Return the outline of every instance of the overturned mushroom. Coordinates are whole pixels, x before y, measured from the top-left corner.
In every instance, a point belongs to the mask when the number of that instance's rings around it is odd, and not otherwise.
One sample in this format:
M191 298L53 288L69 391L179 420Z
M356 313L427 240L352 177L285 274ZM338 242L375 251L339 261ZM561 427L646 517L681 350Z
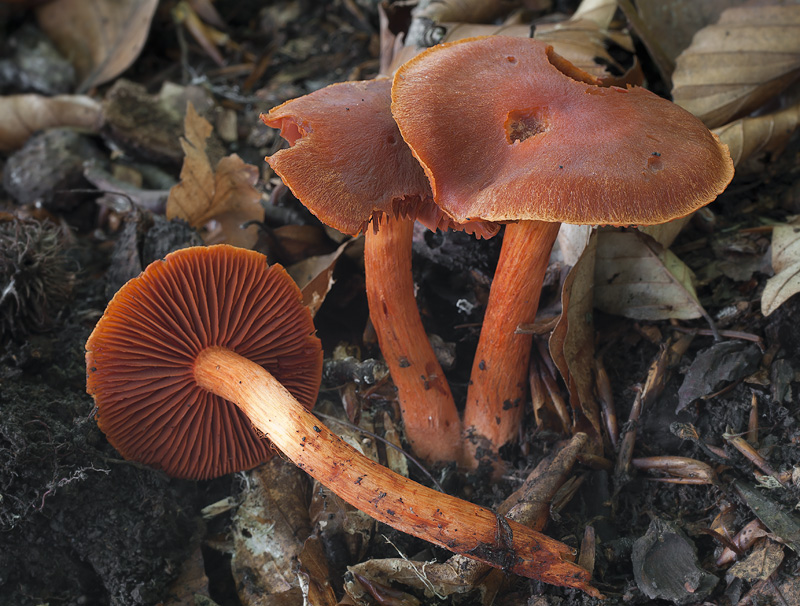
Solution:
M473 366L464 419L465 431L487 440L495 452L517 434L522 412L532 336L515 332L519 325L533 322L549 255L561 222L578 224L645 225L662 223L690 213L713 200L729 184L734 172L728 149L698 119L676 105L642 88L601 87L598 80L557 55L550 45L531 39L496 36L463 40L433 47L401 66L393 79L392 112L401 132L430 180L435 203L456 222L487 221L508 223Z
M300 292L279 266L268 268L263 255L222 245L181 250L151 265L116 294L87 342L87 390L94 396L101 426L113 436L136 433L135 445L122 454L173 471L184 477L216 475L226 465L232 451L218 444L242 439L229 428L247 420L282 453L349 503L390 526L443 547L506 570L557 585L576 587L598 597L599 592L588 584L589 574L571 561L571 548L488 510L422 486L366 458L327 429L276 377L285 363L290 367L289 378L304 374L299 360L306 359L312 393L304 392L306 400L313 400L319 375L319 350L309 313L302 307ZM266 310L269 329L259 329L259 315ZM286 339L296 325L304 337ZM241 355L245 348L252 357L263 356L261 364ZM185 458L201 460L202 465L184 464ZM154 406L163 400L163 410Z

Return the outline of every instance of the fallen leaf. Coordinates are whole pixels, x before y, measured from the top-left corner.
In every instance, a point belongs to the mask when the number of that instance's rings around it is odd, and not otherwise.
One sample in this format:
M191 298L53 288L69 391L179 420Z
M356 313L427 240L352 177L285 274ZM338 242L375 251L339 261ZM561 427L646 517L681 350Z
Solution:
M773 534L772 538L779 540L790 548L796 553L800 553L800 521L797 516L786 511L784 507L770 498L762 491L758 491L750 485L743 482L735 481L734 485L738 494L751 510Z
M693 285L693 272L669 250L665 249L646 235L636 231L601 231L598 237L594 295L596 307L605 312L638 320L693 319L704 315Z
M82 92L113 79L127 69L139 55L147 38L153 16L158 5L158 0L55 0L40 7L37 11L37 18L40 26L49 36L64 55L71 58L79 78L83 80L77 91Z
M603 28L609 27L618 8L618 4L617 0L583 0L573 14L570 20L587 20L592 22Z
M762 539L760 545L749 554L745 560L736 563L728 570L728 574L741 579L749 583L760 580L769 578L781 564L784 558L784 554L782 546L767 539Z
M574 266L588 245L591 236L593 232L592 226L584 225L576 225L565 223L561 225L557 238L558 248L561 253L561 260L568 266Z
M602 450L602 443L599 411L594 393L594 379L592 375L594 364L594 327L592 319L593 303L593 281L595 270L595 257L598 235L595 231L578 262L572 268L567 276L562 289L562 313L550 337L549 346L553 360L565 381L570 394L570 402L573 409L573 430L590 434L595 450Z
M726 384L741 379L755 371L761 358L760 350L755 344L738 341L725 341L700 351L695 358L686 374L683 382L678 391L679 404L676 410L679 412L697 399L717 391Z
M435 24L436 43L451 42L471 37L495 35L518 37L530 37L533 29L533 38L551 44L556 52L578 67L600 78L610 78L609 65L622 74L626 71L608 49L615 47L633 54L633 42L627 33L612 31L602 27L593 20L574 18L555 23L546 22L533 25L528 24L488 25L482 23L460 22L443 22ZM389 68L390 73L423 49L412 46L407 46L397 50ZM621 82L640 83L639 70L631 70L621 78L614 79L614 85Z
M698 31L691 44L678 58L673 76L673 100L702 120L710 128L721 126L731 120L748 114L785 89L800 76L800 6L795 5L761 6L732 8L723 12L718 22Z
M263 222L264 210L260 203L261 194L254 186L258 180L259 172L257 167L247 164L236 154L222 158L214 169L207 154L206 143L212 131L211 123L199 116L190 102L187 108L185 123L185 137L181 141L186 157L180 174L181 182L172 188L167 201L166 214L168 219L179 218L199 229L214 221L219 223L221 236L207 232L204 238L207 244L223 241L235 246L251 249L258 237L256 225L241 228L247 222Z
M209 580L205 573L205 563L201 546L198 539L197 545L181 566L177 577L169 587L169 597L163 602L163 606L196 606L196 596L209 596Z
M560 23L545 23L537 25L532 38L551 44L557 53L567 59L576 66L602 79L611 77L611 72L624 73L622 77L613 80L614 84L620 85L624 83L641 84L640 71L635 68L628 73L609 51L610 47L633 54L634 48L630 36L626 33L609 30L590 19L580 19L573 18Z
M740 171L740 166L748 160L755 158L764 153L775 155L781 152L797 128L800 117L800 102L781 110L760 116L743 118L725 125L714 130L722 142L727 144L735 167ZM760 166L755 170L761 170Z
M79 95L62 95L49 97L33 94L0 96L0 152L10 152L20 148L34 132L52 127L75 127L94 133L100 129L103 121L102 105L90 97Z
M311 313L312 317L316 315L317 311L324 301L327 294L334 283L333 274L337 261L348 246L352 245L353 239L349 239L339 246L335 252L324 255L310 257L292 265L286 268L289 274L301 290L304 304Z
M283 594L301 596L294 560L302 552L304 541L311 535L312 529L306 503L307 483L305 474L289 462L274 456L270 461L250 472L243 501L233 516L231 532L234 546L231 563L232 571L242 603L253 606L271 604L263 599L272 594Z
M694 0L671 0L667 2L660 0L637 0L634 5L631 0L620 0L619 4L633 31L642 42L659 71L666 85L671 86L676 59L681 52L689 46L695 33L704 27L716 22L725 9L741 4L747 0L705 0L701 3Z
M425 19L435 22L456 22L481 23L490 21L504 12L503 2L487 2L483 0L440 0L435 2L421 2L412 12L415 19Z
M800 291L800 224L795 224L774 225L772 236L772 265L775 275L767 280L761 299L761 311L764 316L768 316L772 313L789 298Z
M311 536L305 541L303 549L299 556L300 568L297 573L299 582L303 592L304 604L309 604L315 606L336 606L337 600L330 579L330 571L321 539L317 536Z

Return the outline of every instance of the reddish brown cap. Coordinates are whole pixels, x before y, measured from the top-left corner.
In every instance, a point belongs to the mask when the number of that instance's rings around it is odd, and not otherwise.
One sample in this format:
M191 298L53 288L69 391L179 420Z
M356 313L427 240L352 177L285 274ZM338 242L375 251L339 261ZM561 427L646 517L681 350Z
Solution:
M154 263L117 292L86 343L87 390L95 399L99 424L110 442L123 456L159 468L174 477L206 479L255 466L271 457L270 443L258 433L237 406L196 385L193 370L196 354L213 345L227 348L266 368L307 408L313 407L321 380L322 352L312 321L296 285L280 265L268 266L264 255L226 245L181 249Z
M436 203L455 220L513 221L526 219L581 224L656 224L686 215L714 199L729 184L734 171L727 147L696 118L678 106L642 88L600 87L599 82L555 53L550 45L531 39L493 36L469 39L433 47L403 65L395 75L392 91L392 112L402 134L429 177Z
M323 222L344 233L353 235L365 229L374 217L383 215L417 218L432 230L457 228L488 237L497 232L499 227L477 224L457 225L434 205L428 180L403 139L391 114L391 79L338 83L282 104L261 117L266 125L279 129L291 147L277 152L266 160L303 204Z

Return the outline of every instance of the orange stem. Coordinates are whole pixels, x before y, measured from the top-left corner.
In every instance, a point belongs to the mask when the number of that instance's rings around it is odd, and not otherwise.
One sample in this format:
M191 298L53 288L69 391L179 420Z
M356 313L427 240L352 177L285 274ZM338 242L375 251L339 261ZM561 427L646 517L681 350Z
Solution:
M515 333L519 325L532 323L537 311L541 289L551 250L560 227L559 223L532 221L522 221L506 226L500 257L491 287L489 300L482 326L477 350L472 369L464 417L464 428L474 447L482 444L480 438L488 439L488 448L495 453L506 443L515 438L523 415L532 335Z
M355 450L334 434L292 397L290 393L264 368L225 348L210 347L198 354L193 375L200 386L236 404L276 447L297 465L352 505L376 519L401 531L498 568L556 585L580 588L595 597L600 593L589 585L590 574L572 562L573 550L566 545L481 507L425 487L380 465Z
M377 230L368 228L365 235L365 260L366 288L371 319L377 334L379 345L396 386L406 435L414 453L429 462L447 462L459 460L462 452L461 423L449 385L431 346L421 320L415 298L411 264L412 240L414 224L413 220L383 218Z

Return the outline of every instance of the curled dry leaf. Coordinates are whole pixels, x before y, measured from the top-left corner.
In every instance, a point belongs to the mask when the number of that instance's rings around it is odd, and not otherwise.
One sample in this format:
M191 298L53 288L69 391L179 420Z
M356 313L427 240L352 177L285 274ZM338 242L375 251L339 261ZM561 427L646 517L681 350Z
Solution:
M624 69L608 51L608 47L619 47L633 54L633 43L628 33L609 31L588 19L571 19L556 23L545 23L532 27L526 24L490 25L471 23L440 23L437 27L442 34L436 42L450 42L478 36L493 36L530 37L532 28L534 38L552 45L556 52L568 60L574 65L601 79L611 77L605 66L612 66L621 73ZM417 48L404 47L394 56L391 72L416 54ZM620 80L615 79L614 84L624 81L636 84L641 82L638 70L632 70ZM625 80L628 76L633 79Z
M762 293L761 310L763 315L767 316L772 313L790 297L800 291L800 223L774 225L772 237L772 265L775 275L768 280Z
M287 268L287 271L301 290L303 297L303 303L310 311L313 318L316 314L334 283L333 274L337 261L345 250L353 243L354 239L348 239L333 252L329 254L309 257Z
M59 127L74 127L97 133L102 124L103 117L101 104L90 97L79 95L62 95L49 97L33 94L0 97L0 151L9 152L20 148L34 132L48 128Z
M592 320L593 299L592 295L598 234L594 233L581 256L569 272L562 289L562 314L550 338L549 347L554 362L564 378L570 394L570 400L573 410L573 430L587 433L592 439L592 453L602 452L602 443L599 411L594 393L594 383L592 372L594 365L594 326Z
M781 152L800 122L800 102L781 110L760 116L743 118L727 124L714 130L722 142L728 145L735 166L740 170L740 164L765 152L776 154Z
M206 150L206 143L212 131L212 126L194 110L193 104L188 104L185 122L185 138L180 140L186 156L181 172L181 182L171 189L166 208L167 219L179 218L186 221L195 228L202 228L212 221L219 222L220 232L208 233L204 236L207 244L223 242L239 247L250 248L255 244L258 235L256 226L241 227L249 221L260 222L264 220L264 210L260 203L261 194L254 186L258 179L258 168L245 163L236 153L222 158L214 170Z
M734 8L724 11L716 24L701 29L694 37L691 45L678 57L673 79L672 94L674 101L698 117L711 128L723 125L731 120L748 114L782 91L800 76L800 6L794 4L783 6L761 6Z
M65 56L70 57L82 82L78 90L83 91L109 81L127 69L139 55L147 38L153 16L158 5L158 0L55 0L44 5L36 11L39 24Z
M692 271L670 251L665 249L645 235L637 231L601 231L598 238L594 293L596 306L605 312L640 320L693 319L705 315L697 297L693 283L694 276Z

